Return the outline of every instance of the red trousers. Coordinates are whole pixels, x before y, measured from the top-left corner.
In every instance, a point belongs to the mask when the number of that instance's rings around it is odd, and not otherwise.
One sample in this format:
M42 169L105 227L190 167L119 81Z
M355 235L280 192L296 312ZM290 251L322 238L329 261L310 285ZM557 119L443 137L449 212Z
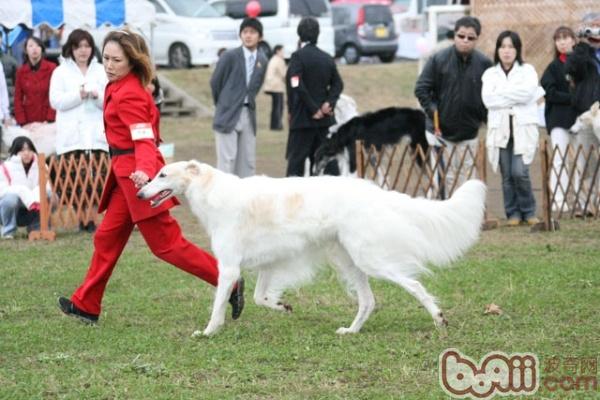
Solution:
M83 283L72 296L71 301L79 308L87 313L99 315L101 311L101 303L105 288L116 264L128 240L135 225L132 220L124 193L120 187L116 186L113 190L105 216L97 230L94 237L94 251L89 268ZM157 215L137 222L139 230L153 253L161 259L179 268L204 280L214 286L217 286L218 276L217 260L212 256L185 239L177 222L167 210Z

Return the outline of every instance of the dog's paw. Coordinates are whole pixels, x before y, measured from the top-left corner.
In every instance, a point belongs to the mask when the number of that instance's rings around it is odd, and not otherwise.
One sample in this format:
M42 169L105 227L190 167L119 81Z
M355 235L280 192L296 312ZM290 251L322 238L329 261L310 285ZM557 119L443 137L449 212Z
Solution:
M223 325L215 324L210 324L209 322L209 324L202 333L202 335L207 337L210 336L214 335L221 327Z
M448 326L448 322L446 318L444 316L442 312L441 313L440 311L434 319L435 323L438 328L447 328Z
M341 335L356 333L358 332L349 328L343 327L341 327L336 330L336 334Z
M279 302L278 301L277 306L283 311L290 313L292 313L293 309L293 308L290 304Z
M202 331L198 330L196 330L192 333L191 337L194 338L196 338L202 336Z

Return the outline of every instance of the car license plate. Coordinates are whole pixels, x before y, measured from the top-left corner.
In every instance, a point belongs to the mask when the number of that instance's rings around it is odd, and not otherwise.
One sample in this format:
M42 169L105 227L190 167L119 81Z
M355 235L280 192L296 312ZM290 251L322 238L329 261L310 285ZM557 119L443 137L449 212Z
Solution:
M382 26L375 28L375 36L378 38L383 38L388 37L388 31L387 27L380 27Z

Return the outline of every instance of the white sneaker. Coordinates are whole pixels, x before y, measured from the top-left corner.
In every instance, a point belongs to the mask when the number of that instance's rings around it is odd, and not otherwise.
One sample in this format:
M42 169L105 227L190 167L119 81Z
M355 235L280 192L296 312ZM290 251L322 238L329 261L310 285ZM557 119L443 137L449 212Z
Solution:
M2 235L1 238L3 240L10 240L14 239L14 236L11 234L5 234L7 235Z

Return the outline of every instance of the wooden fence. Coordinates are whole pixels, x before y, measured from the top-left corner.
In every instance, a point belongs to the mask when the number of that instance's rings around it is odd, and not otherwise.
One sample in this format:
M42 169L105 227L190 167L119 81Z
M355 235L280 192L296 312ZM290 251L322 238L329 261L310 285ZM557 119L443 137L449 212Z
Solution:
M90 222L98 223L100 216L96 213L102 191L110 166L110 160L107 153L93 154L82 153L77 155L73 154L66 156L52 156L47 160L44 154L39 154L40 178L40 231L34 231L30 233L29 240L39 239L54 240L56 229L65 230L79 228L80 224L86 225ZM52 195L49 200L45 192L48 181Z
M575 30L579 27L582 19L586 14L600 9L598 0L475 0L471 0L471 15L479 18L482 25L482 34L478 44L478 48L492 58L496 39L500 32L508 29L518 32L523 42L523 59L534 66L540 75L552 59L554 54L554 44L552 38L555 29L561 26L568 26Z
M424 197L434 199L447 199L466 179L477 178L487 183L486 154L485 143L481 139L476 146L470 147L437 148L431 147L425 152L419 145L413 152L407 142L378 149L372 146L367 149L361 141L356 142L357 172L359 177L372 180L385 189L396 190L414 197ZM92 221L98 224L100 216L96 213L101 194L110 166L110 160L107 154L96 156L85 155L64 157L53 156L48 160L40 153L40 188L45 188L48 180L53 194L49 202L45 192L41 194L40 231L30 232L30 240L40 239L55 240L55 230L75 229ZM542 204L543 224L546 230L554 230L557 226L555 221L561 218L597 218L600 214L600 149L597 145L585 146L569 145L564 155L558 147L552 148L544 137L540 143L540 159L542 171ZM483 228L492 228L498 225L497 220L488 218L487 212Z
M547 230L553 230L557 228L556 220L563 218L598 218L600 207L600 188L598 182L600 178L600 148L595 144L584 146L580 144L569 144L563 154L558 146L553 148L545 137L540 144L540 157L542 173L542 207L544 224Z

